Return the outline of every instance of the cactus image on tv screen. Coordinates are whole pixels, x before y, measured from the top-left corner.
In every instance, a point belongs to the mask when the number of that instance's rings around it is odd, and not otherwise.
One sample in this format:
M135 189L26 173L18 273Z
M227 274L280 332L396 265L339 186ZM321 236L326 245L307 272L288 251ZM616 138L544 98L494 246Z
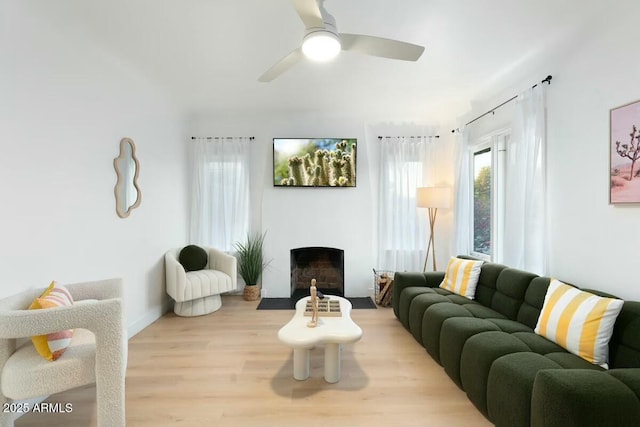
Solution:
M353 138L273 138L274 186L297 187L356 187L356 152L357 140Z

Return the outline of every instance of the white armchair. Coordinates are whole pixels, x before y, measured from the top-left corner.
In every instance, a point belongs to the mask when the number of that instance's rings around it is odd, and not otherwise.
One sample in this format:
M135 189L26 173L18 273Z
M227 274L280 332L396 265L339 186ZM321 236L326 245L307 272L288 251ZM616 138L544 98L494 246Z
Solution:
M42 397L89 384L96 383L97 421L100 427L120 427L125 425L125 378L127 350L122 297L122 279L110 279L99 281L64 285L74 298L73 306L31 310L26 310L31 302L43 293L43 289L31 290L0 300L0 404L5 408L5 403ZM56 361L48 361L39 355L29 337L51 333L74 328L74 335L65 353ZM12 425L13 414L2 411L0 415L0 426Z
M178 260L181 248L169 250L165 255L166 283L167 293L175 300L174 309L175 314L186 317L203 315L211 313L219 309L222 304L220 293L237 290L237 261L235 257L213 248L203 247L206 251L208 256L208 262L205 268L201 270L187 272Z

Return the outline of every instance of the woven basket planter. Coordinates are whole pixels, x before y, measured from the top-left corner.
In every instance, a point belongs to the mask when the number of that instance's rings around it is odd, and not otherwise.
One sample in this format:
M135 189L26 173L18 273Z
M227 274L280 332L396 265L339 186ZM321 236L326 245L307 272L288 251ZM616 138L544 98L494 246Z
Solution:
M244 300L249 301L255 301L259 299L260 299L260 287L257 285L245 285L243 293Z

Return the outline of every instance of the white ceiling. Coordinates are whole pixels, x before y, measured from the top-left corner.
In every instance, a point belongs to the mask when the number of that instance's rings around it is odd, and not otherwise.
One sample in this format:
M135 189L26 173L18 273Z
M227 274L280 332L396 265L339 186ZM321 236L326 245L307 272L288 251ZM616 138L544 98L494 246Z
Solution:
M345 52L330 64L300 64L271 83L258 83L257 78L280 58L300 45L304 27L289 0L58 0L51 2L37 2L52 24L90 41L135 69L167 93L178 106L189 112L208 111L319 110L348 111L396 120L402 116L452 120L465 111L475 96L505 85L507 76L516 76L533 67L558 46L565 46L601 12L607 3L599 0L326 0L325 7L336 19L339 31L397 39L426 46L425 52L418 62L395 61ZM543 70L540 79L553 70Z

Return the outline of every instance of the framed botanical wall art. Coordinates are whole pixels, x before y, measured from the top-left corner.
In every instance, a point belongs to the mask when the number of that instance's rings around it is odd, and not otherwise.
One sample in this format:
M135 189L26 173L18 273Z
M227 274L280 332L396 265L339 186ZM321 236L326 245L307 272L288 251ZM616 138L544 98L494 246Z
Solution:
M610 204L640 203L640 100L610 110L610 195L609 200Z

